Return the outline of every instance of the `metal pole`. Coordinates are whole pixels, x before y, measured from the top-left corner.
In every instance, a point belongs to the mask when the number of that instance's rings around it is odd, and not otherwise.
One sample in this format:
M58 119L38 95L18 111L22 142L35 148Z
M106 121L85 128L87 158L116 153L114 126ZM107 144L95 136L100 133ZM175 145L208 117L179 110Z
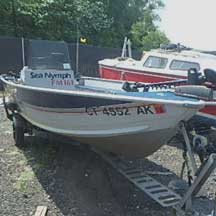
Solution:
M77 23L77 34L76 49L76 69L75 73L78 73L79 69L79 35L80 37L79 31L78 20Z
M24 43L24 39L23 36L21 40L22 42L22 58L23 68L25 65L25 50Z
M125 37L123 46L122 51L121 57L126 57L126 51L127 41L127 37Z
M129 38L127 42L128 46L128 54L131 59L132 57L131 44L131 42Z
M183 122L181 122L180 129L181 127L181 131L183 135L187 150L187 154L188 154L192 169L193 173L193 175L195 175L197 170L197 167L193 152L192 151L189 138L188 137L187 132L185 128L185 126Z

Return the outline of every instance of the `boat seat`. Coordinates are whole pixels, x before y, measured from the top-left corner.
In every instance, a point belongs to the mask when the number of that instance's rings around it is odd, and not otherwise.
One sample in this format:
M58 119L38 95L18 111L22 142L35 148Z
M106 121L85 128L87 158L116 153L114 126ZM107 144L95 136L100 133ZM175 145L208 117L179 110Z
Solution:
M216 71L212 69L206 68L208 69L204 69L204 73L206 78L206 81L211 83L216 84Z

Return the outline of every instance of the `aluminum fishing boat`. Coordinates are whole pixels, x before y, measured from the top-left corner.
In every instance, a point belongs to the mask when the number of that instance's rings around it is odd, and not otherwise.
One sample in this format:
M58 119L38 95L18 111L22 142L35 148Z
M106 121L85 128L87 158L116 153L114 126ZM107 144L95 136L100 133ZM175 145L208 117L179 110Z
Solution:
M189 120L206 103L194 98L181 96L177 95L173 92L165 91L149 92L125 91L124 85L124 81L113 81L96 78L84 77L75 78L70 63L67 47L63 42L55 42L33 41L30 41L28 57L29 55L28 65L23 68L20 78L13 78L5 75L0 78L5 91L11 92L9 108L12 112L12 117L15 133L15 137L20 134L20 128L23 133L27 131L29 126L40 128L48 131L71 137L81 142L90 144L97 148L119 154L136 157L144 157L149 155L156 151L174 135L179 122Z

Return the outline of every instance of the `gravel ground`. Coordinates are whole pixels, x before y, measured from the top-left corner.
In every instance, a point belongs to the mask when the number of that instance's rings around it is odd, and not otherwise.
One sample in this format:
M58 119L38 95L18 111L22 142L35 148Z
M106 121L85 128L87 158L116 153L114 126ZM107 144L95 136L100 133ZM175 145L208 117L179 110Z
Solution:
M161 207L144 194L137 189L109 165L101 159L98 155L84 147L61 142L61 139L56 140L51 137L48 139L37 137L26 137L26 146L21 150L14 146L11 123L5 117L3 108L0 108L0 216L25 216L34 215L37 206L44 205L48 207L48 216L70 216L109 216L113 215L124 216L139 216L144 215L165 216L174 215L173 210ZM151 156L146 159L139 162L139 166L142 166L144 170L150 171L171 172L171 175L164 175L160 176L156 174L153 176L166 184L172 179L177 179L180 172L182 160L181 154L181 149L176 145L164 145L161 149ZM216 174L214 172L206 184L202 191L202 200L213 200L216 192L215 181ZM205 208L200 203L199 208ZM204 205L209 207L210 203Z

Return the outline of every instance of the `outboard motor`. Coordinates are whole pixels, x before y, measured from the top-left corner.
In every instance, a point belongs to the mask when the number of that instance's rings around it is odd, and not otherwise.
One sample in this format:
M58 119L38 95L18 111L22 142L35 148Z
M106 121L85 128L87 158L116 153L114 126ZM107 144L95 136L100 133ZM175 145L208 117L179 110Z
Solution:
M207 100L212 100L213 98L213 90L204 86L188 85L184 85L186 86L177 86L175 89L175 93L178 95L192 97Z
M177 44L161 44L160 47L161 49L168 50L173 50L178 48Z
M173 51L181 52L183 50L191 50L191 48L185 46L179 43L175 44L161 44L160 47L161 49L170 51L174 50Z
M198 72L196 68L192 68L188 70L188 84L191 85L199 85L203 83L204 81L205 83L205 79L200 72Z
M206 79L206 81L212 83L212 84L216 84L216 71L212 69L207 69L209 68L205 69L204 68L204 72Z

